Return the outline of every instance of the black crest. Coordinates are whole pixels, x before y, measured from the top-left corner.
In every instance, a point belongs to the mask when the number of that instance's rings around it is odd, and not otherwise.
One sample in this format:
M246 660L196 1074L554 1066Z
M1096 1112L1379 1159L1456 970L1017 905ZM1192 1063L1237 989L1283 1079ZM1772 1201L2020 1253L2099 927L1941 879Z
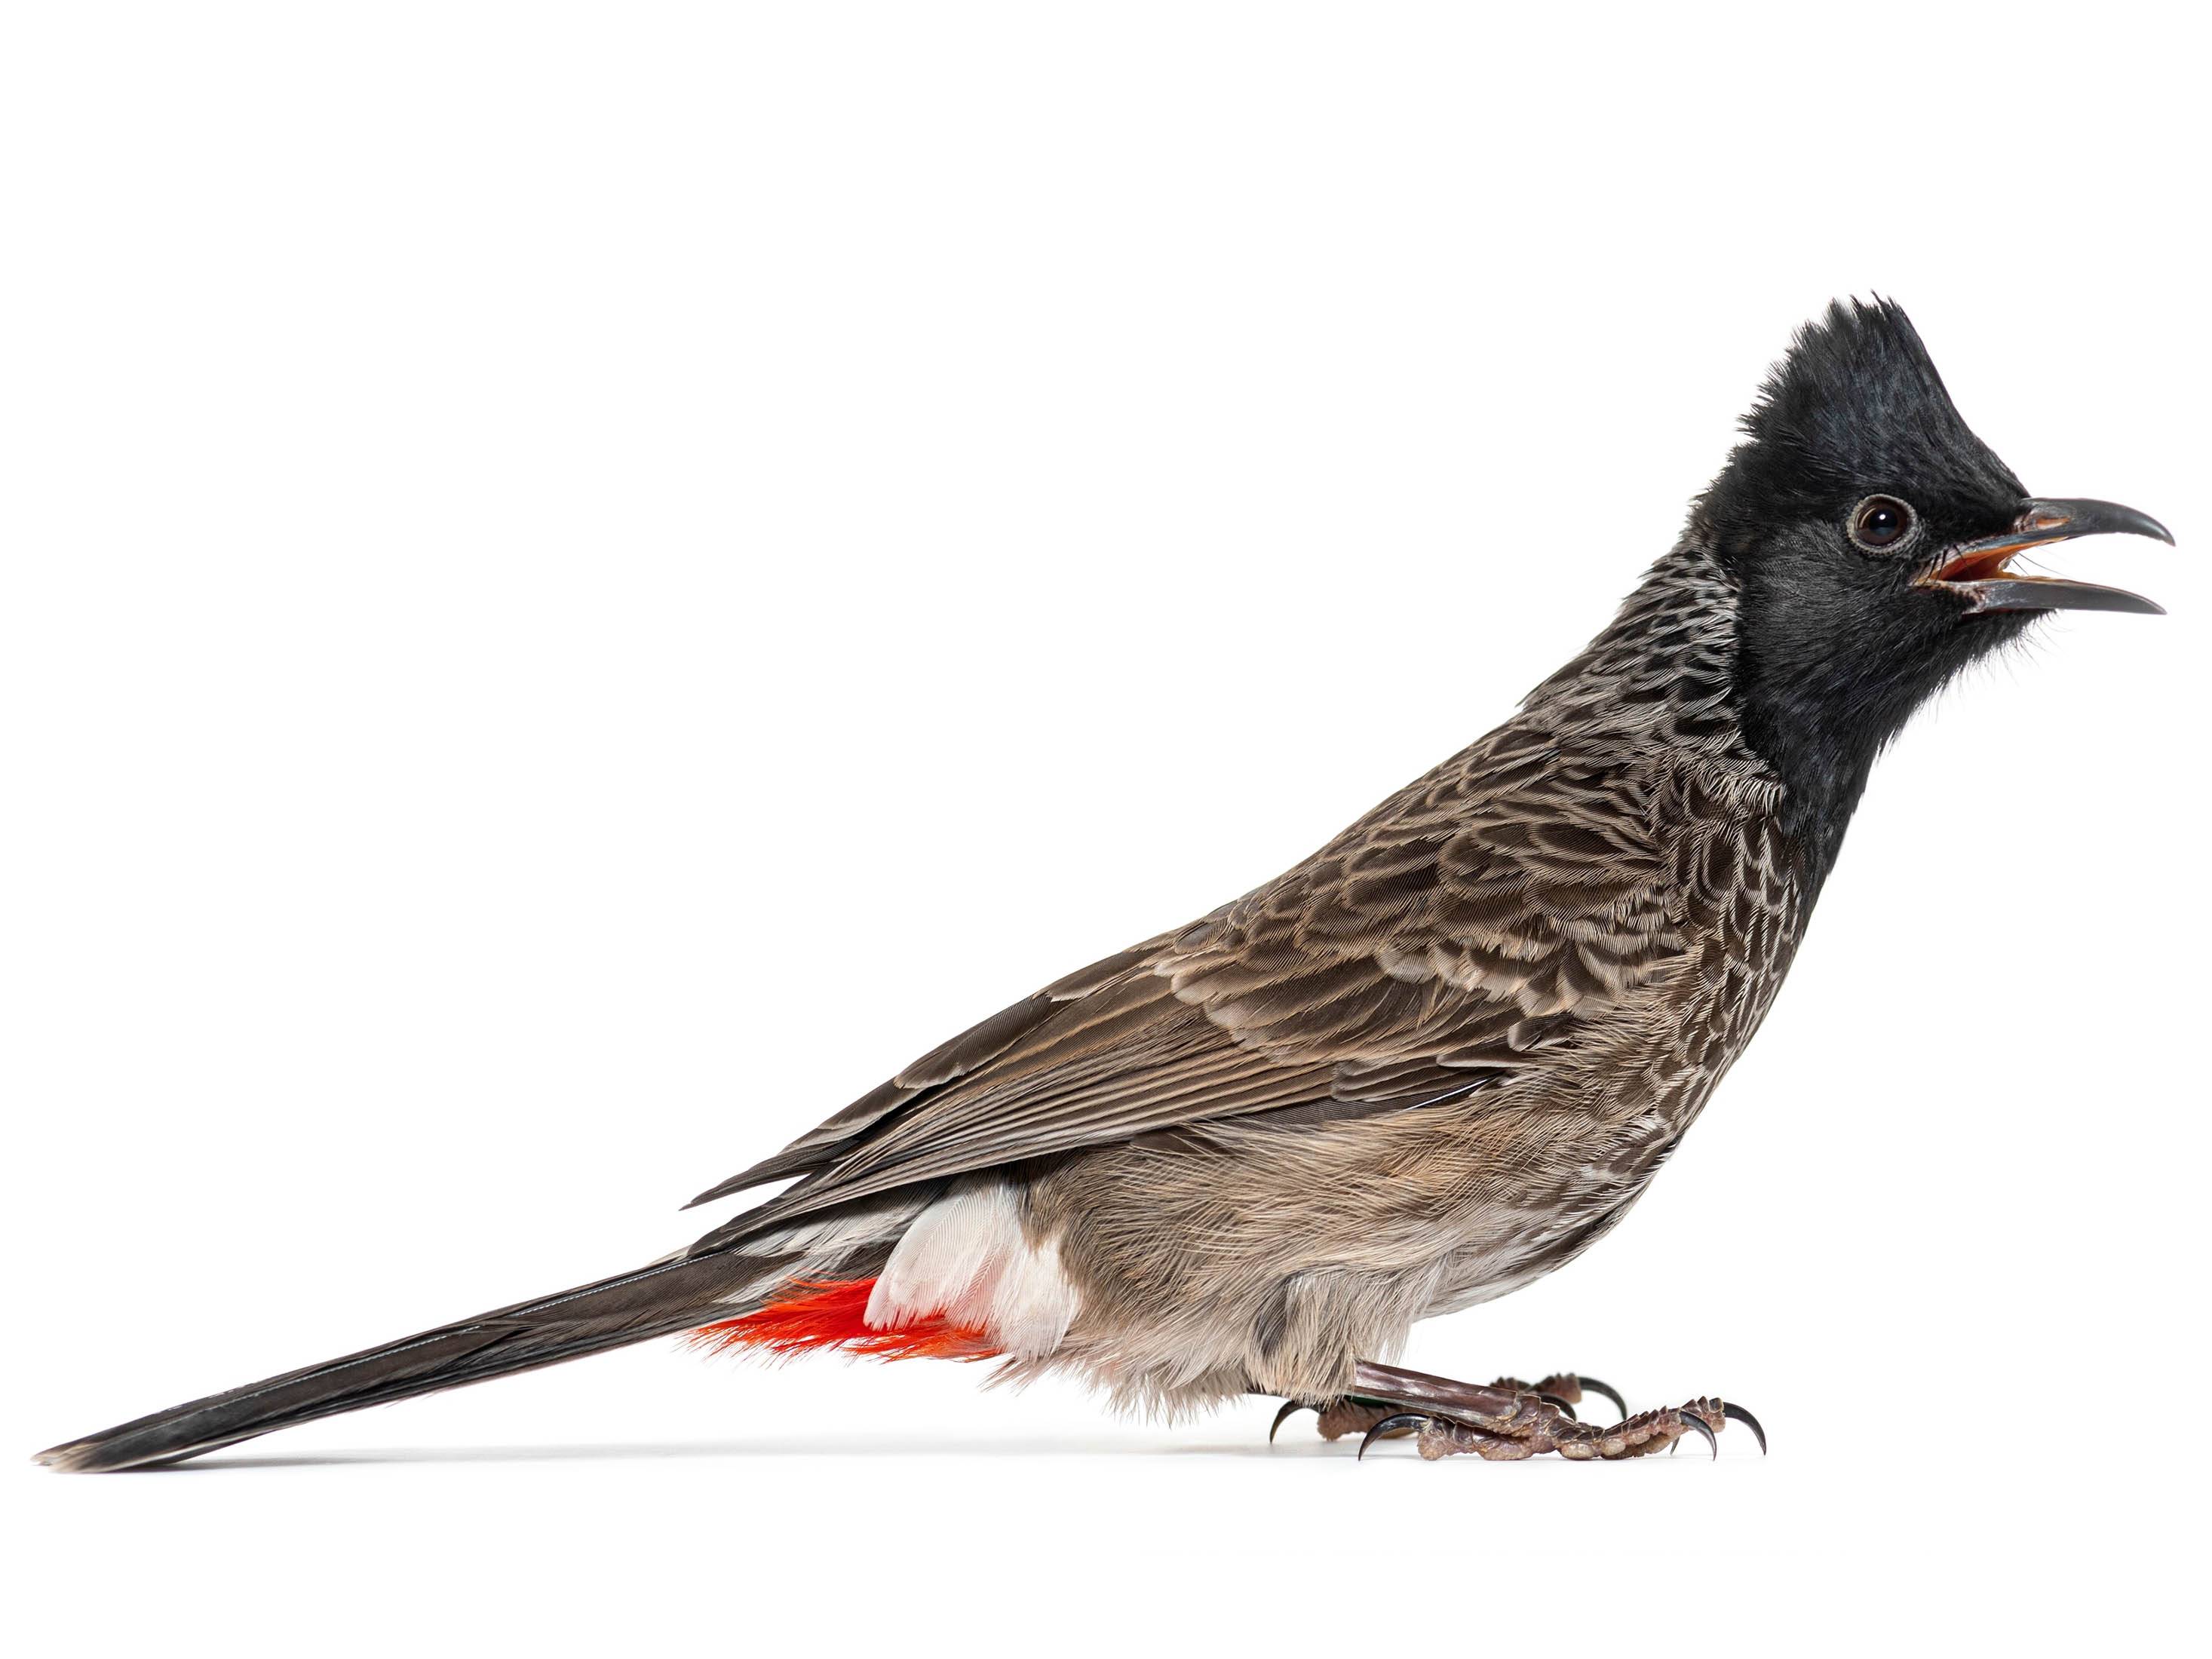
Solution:
M1701 515L1723 553L1743 550L1746 540L1787 517L1826 517L1869 493L1917 489L1920 510L1938 518L1978 521L2026 495L2018 477L1966 427L1910 318L1894 302L1833 301L1823 317L1800 328L1786 356L1775 366L1741 424L1746 438L1701 503Z

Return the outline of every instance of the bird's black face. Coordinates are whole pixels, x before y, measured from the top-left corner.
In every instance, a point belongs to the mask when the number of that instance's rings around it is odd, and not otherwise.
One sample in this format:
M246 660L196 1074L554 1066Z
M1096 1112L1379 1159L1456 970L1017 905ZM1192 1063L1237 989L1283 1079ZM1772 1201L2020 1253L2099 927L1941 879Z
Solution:
M2060 608L2158 611L2152 602L2118 590L2016 571L2011 561L2066 539L2113 532L2172 538L2148 515L2103 501L2035 498L1962 422L1904 313L1888 303L1833 307L1822 322L1804 331L1744 422L1747 438L1692 513L1692 534L1711 547L1736 580L1740 599L1736 702L1747 737L1838 836L1877 753L1917 708L1966 665L2020 635L2036 615Z

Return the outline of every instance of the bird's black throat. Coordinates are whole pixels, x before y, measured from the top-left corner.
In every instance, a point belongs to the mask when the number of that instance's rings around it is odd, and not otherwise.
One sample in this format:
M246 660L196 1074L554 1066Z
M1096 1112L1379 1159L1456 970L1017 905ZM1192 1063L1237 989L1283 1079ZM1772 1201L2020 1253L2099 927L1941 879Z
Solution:
M1806 860L1808 902L1830 872L1876 758L1919 708L1968 665L2019 637L2033 617L2016 614L1963 619L1944 607L1899 605L1876 587L1860 589L1834 580L1835 562L1795 558L1785 545L1739 567L1736 653L1730 697L1745 741L1774 771L1784 791L1784 823Z

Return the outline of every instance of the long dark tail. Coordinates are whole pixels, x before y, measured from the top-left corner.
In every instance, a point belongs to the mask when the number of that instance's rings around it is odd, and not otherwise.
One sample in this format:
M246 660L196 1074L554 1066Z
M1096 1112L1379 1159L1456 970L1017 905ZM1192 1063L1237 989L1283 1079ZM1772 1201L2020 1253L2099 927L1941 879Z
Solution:
M430 1330L372 1349L199 1400L40 1453L39 1461L62 1471L104 1472L171 1462L305 1421L535 1369L694 1328L745 1310L747 1304L723 1299L774 1267L769 1261L718 1254L665 1262Z

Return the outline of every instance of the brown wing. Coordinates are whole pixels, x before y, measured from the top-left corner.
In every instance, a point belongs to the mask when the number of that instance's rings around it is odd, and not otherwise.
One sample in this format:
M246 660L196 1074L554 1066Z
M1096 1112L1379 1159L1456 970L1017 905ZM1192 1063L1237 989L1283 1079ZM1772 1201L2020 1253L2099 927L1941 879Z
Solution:
M1494 1084L1554 1058L1592 1016L1650 978L1683 948L1663 899L1666 858L1652 831L1652 785L1616 754L1577 759L1540 727L1514 722L1415 782L1285 876L1186 929L1146 942L1055 984L955 1038L770 1158L710 1190L697 1203L791 1174L810 1178L732 1224L738 1231L901 1186L1216 1119L1294 1109L1307 1117L1428 1103Z

